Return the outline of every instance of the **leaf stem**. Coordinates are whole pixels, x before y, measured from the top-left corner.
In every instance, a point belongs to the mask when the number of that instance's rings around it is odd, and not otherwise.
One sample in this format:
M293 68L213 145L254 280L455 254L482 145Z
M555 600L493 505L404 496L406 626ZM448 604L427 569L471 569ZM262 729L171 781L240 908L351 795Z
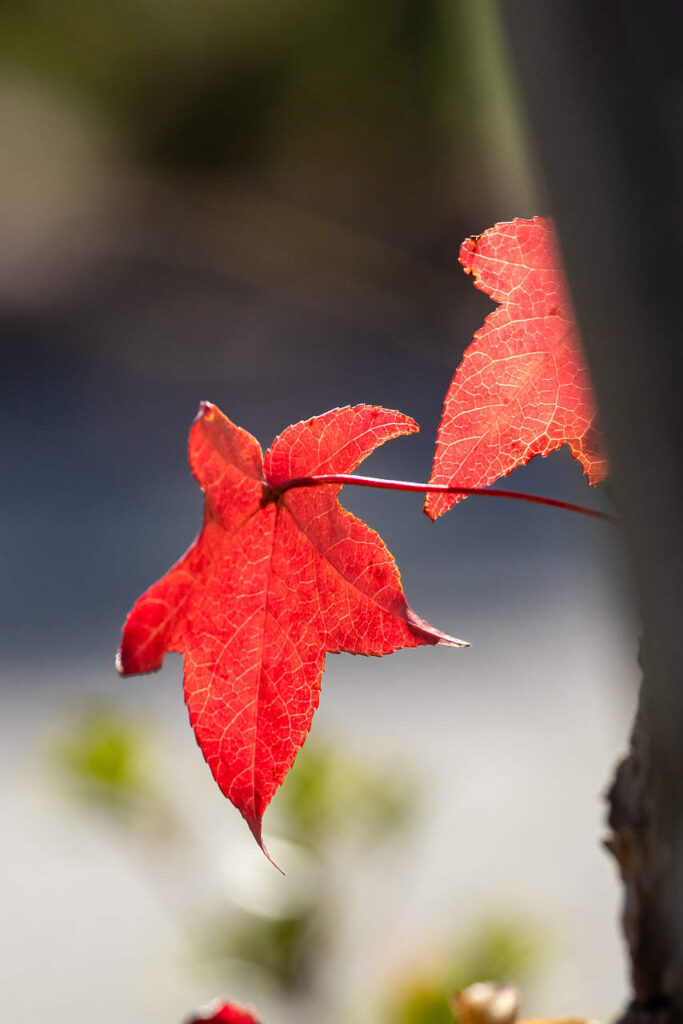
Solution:
M348 474L324 474L293 478L272 489L279 494L290 489L317 486L328 484L349 485L408 492L444 493L508 499L533 503L576 513L618 525L618 519L611 515L579 504L518 491L495 488L476 488L402 481Z

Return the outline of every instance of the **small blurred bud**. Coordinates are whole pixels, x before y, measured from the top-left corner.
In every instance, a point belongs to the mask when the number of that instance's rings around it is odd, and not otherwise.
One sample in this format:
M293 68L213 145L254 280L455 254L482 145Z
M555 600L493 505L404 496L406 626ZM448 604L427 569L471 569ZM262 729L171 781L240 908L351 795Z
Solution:
M453 995L451 1006L456 1017L462 1024L514 1024L520 1007L520 993L514 986L492 982L478 982Z
M249 1012L233 1003L216 1001L210 1005L200 1009L199 1016L192 1017L186 1024L259 1024L256 1018Z

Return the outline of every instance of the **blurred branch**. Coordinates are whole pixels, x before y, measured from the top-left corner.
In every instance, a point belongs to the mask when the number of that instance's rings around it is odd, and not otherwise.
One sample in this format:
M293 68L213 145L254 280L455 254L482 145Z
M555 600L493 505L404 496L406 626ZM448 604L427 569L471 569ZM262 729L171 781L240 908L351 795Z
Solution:
M643 619L646 655L640 706L630 753L611 792L613 834L609 845L618 857L626 886L625 923L630 952L635 1000L623 1019L631 1021L680 1021L683 1016L683 694L679 631L683 609L683 402L683 348L680 337L680 277L683 264L683 72L680 57L683 10L676 0L649 7L635 0L612 0L599 4L569 4L556 0L522 0L500 6L517 62L546 174L608 443L615 496L628 536Z

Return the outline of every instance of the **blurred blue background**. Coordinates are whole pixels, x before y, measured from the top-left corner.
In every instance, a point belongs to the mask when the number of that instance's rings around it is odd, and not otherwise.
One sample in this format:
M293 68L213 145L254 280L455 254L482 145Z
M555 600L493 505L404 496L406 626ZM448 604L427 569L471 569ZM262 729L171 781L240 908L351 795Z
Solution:
M3 495L0 510L2 672L5 706L0 747L4 824L2 1002L8 1020L68 1022L97 1014L98 1024L171 1024L216 993L252 1001L268 1024L345 1021L426 1024L447 1020L446 993L488 969L524 982L529 1013L608 1015L621 1000L626 980L617 936L618 886L601 848L602 791L625 741L634 698L637 633L618 536L605 526L541 508L470 499L433 525L422 515L420 497L346 489L342 502L378 530L399 562L408 600L421 616L472 643L472 649L406 651L381 661L330 657L311 739L264 825L289 876L275 877L206 769L186 720L177 658L155 677L118 680L112 665L122 622L133 601L189 545L201 521L201 496L186 463L186 437L200 399L210 399L266 445L286 425L338 405L368 402L400 409L421 423L422 434L390 443L364 465L371 474L427 480L443 396L463 350L493 305L458 269L459 242L499 220L549 213L492 1L384 0L371 4L291 0L123 0L109 5L23 0L0 11L0 176ZM577 465L565 450L514 473L509 486L607 507L606 496L588 491Z

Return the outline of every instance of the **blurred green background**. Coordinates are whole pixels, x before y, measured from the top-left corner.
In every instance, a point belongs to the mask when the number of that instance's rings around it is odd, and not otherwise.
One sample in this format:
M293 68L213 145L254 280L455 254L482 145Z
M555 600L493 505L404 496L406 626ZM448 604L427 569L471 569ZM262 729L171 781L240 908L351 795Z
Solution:
M275 892L258 870L215 892L216 907L209 913L192 903L192 884L178 876L172 884L185 888L189 900L182 920L191 953L185 968L215 985L246 977L256 992L260 988L301 1012L327 1020L324 980L328 961L335 954L335 930L343 913L343 896L334 883L334 850L340 843L352 857L381 857L383 845L401 843L401 835L410 827L421 795L415 778L405 766L397 769L374 759L351 758L335 743L308 740L284 784L273 811L276 845L289 869L286 891ZM166 868L183 848L194 859L199 870L211 872L211 862L201 865L202 851L184 822L182 804L162 785L163 767L150 728L100 702L66 717L46 754L58 791L84 812L110 820L122 852L135 864L145 860L147 873ZM548 962L554 936L547 922L543 927L505 909L484 909L480 920L464 936L456 930L437 941L423 936L417 956L395 967L396 975L342 1003L344 1020L375 1021L379 1024L446 1024L454 1020L449 1001L454 993L483 978L527 985Z

